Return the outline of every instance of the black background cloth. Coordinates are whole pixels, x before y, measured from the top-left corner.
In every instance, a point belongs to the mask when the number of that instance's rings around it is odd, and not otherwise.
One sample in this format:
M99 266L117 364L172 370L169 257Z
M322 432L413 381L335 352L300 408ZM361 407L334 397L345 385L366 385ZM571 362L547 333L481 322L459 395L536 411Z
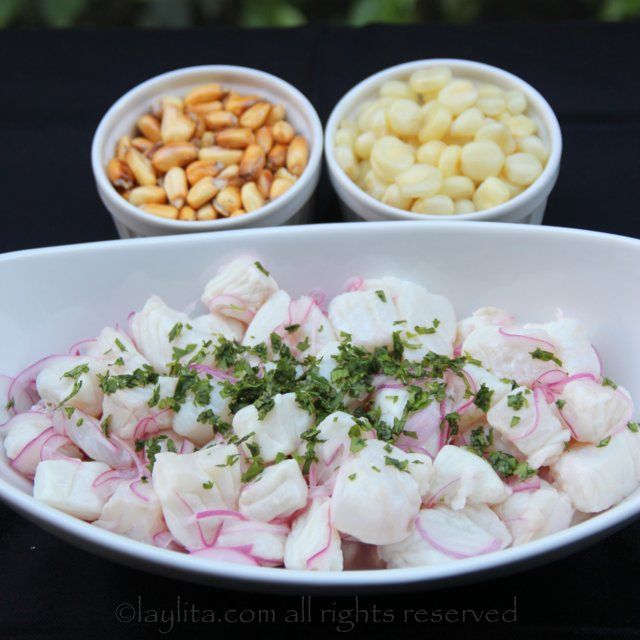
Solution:
M309 27L292 30L92 31L18 31L1 33L0 143L1 209L0 251L116 238L110 218L98 199L90 167L90 140L101 116L122 93L148 77L182 66L219 63L252 66L274 73L297 86L315 104L323 123L339 98L356 82L387 66L411 60L438 57L468 58L503 67L527 80L545 96L558 115L565 141L560 178L549 200L545 224L588 228L638 237L640 146L639 25L565 24L550 25L504 25L341 28ZM412 637L461 637L486 635L495 638L603 638L640 636L640 601L636 582L640 565L640 524L633 525L584 551L544 567L470 586L404 594L361 596L357 605L351 597L314 597L303 605L296 596L256 595L185 583L147 574L94 557L54 538L2 506L0 510L0 558L3 581L0 591L0 638L197 637L211 634L318 638L346 633L381 638L397 633ZM340 220L336 198L324 175L316 195L315 222ZM473 622L471 613L460 623L460 611L511 610L516 599L516 622ZM295 619L291 609L311 611L311 620ZM214 610L223 621L211 624L205 610ZM437 610L454 612L438 623ZM64 283L51 282L65 296ZM637 295L638 282L629 289Z

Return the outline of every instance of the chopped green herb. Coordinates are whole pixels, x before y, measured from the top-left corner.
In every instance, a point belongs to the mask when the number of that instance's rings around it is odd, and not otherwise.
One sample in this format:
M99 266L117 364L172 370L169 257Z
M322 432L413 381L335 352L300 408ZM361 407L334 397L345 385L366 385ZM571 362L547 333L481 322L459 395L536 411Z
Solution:
M510 424L510 427L513 428L519 424L521 420L522 419L518 416L512 416Z
M115 342L116 346L123 352L126 352L127 350L125 346L119 338L116 338L114 342Z
M601 448L605 447L610 443L611 439L612 436L610 434L609 436L603 439L597 444L597 448Z
M375 292L376 294L383 303L386 303L387 301L386 295L384 291L382 290L376 290Z
M310 341L309 336L306 336L304 340L299 342L298 341L297 347L299 351L303 352L309 349L310 345Z
M181 322L177 322L171 329L168 334L168 340L171 342L177 338L180 334L182 331L183 327L183 323Z
M356 473L353 473L348 476L348 479L351 481L355 480L357 475Z
M534 475L536 471L528 465L527 461L520 461L512 455L501 451L495 451L488 454L487 459L497 473L505 477L515 475L524 480Z
M300 328L300 324L292 324L285 327L285 331L290 334L295 332Z
M528 400L524 396L523 392L521 390L519 393L513 394L507 396L507 406L517 411L518 411L524 407L528 407L529 405Z
M71 378L76 380L84 373L89 373L89 365L86 363L79 365L72 369L64 373L62 377Z
M602 381L602 386L608 386L614 388L612 389L617 389L618 385L610 379L606 377L604 377Z
M111 420L111 415L106 416L101 423L101 429L103 433L107 439L109 437L109 433Z
M211 480L208 481L201 484L203 488L208 490L213 488L214 484L215 483Z
M385 466L392 466L401 471L405 471L408 465L408 460L403 460L401 461L395 458L389 456L385 456Z
M566 401L562 399L558 399L555 403L558 409L563 409L566 404Z
M629 421L627 424L627 428L634 433L638 433L640 429L640 428L637 422L633 421Z
M483 382L476 394L473 402L483 413L487 413L491 406L491 400L495 390L489 389Z
M544 361L552 361L556 364L561 367L563 362L558 358L551 352L537 348L533 351L529 353L533 359L538 359Z
M259 261L257 261L253 264L255 264L256 268L260 271L266 276L270 276L270 274Z

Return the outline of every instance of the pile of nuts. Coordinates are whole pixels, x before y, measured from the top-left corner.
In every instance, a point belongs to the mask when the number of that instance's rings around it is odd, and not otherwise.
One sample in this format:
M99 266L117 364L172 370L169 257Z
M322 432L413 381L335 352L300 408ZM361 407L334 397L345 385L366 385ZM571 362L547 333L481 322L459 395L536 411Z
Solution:
M518 90L506 91L495 85L454 78L449 67L430 67L415 71L406 81L392 80L381 85L379 97L360 105L353 119L342 122L335 138L335 154L337 161L351 179L372 196L391 206L418 213L441 215L469 213L495 207L518 195L539 177L548 158L548 148L537 134L537 123L525 114L528 105L525 95Z
M215 83L195 87L183 98L169 96L162 98L152 110L138 119L136 136L124 136L117 141L115 156L108 162L107 175L114 187L131 203L147 213L165 218L189 221L234 217L256 210L285 193L296 181L307 165L310 147L304 136L297 135L292 125L285 120L285 107L280 104L272 104L256 95L242 95Z

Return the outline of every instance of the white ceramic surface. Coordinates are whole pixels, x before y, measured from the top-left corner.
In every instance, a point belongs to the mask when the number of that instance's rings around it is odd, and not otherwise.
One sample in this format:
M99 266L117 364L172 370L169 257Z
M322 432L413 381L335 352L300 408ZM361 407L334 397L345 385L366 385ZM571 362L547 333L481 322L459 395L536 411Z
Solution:
M640 301L631 284L640 282L640 240L568 229L510 224L435 222L431 224L399 223L319 225L108 242L27 251L0 255L0 362L4 373L13 374L42 355L63 351L79 339L96 335L104 325L123 321L131 310L140 308L149 294L156 293L178 309L198 298L204 284L222 262L248 251L260 258L284 288L299 295L321 287L330 295L337 293L348 276L396 275L413 279L452 299L460 318L481 305L491 304L514 311L520 318L534 322L551 318L558 308L584 321L605 362L606 375L627 387L636 400L640 398L640 329ZM272 591L336 592L420 588L481 579L535 565L587 545L620 527L640 513L640 490L612 509L567 530L515 548L447 564L406 569L336 573L305 572L218 563L148 546L94 527L33 500L25 483L0 459L0 499L26 517L69 542L125 564L194 581Z
M138 85L119 98L103 117L94 135L91 153L92 168L100 198L111 214L119 234L122 238L213 231L253 227L277 226L293 220L303 222L310 216L311 199L320 175L322 148L322 127L317 113L306 97L292 85L273 75L245 67L221 65L210 65L183 68L156 76ZM164 219L144 212L127 202L110 184L105 169L109 160L113 157L117 140L124 135L131 135L140 116L148 112L152 104L159 98L166 95L184 96L193 87L208 82L218 82L241 93L255 93L274 103L283 103L286 108L286 119L309 141L310 151L308 165L295 185L280 198L255 211L242 216L211 221L181 221Z
M557 119L549 104L538 91L518 77L502 69L473 61L456 59L430 59L410 62L388 68L365 79L344 95L334 108L325 127L325 156L330 179L339 197L344 215L348 220L442 220L443 216L414 213L390 206L370 196L350 179L336 161L334 151L336 130L342 121L351 117L363 102L378 95L378 90L384 82L394 79L407 80L414 71L429 67L445 65L452 69L454 76L492 83L509 90L517 89L523 92L527 98L529 106L525 113L537 122L539 129L538 135L547 143L550 153L548 161L541 175L536 182L523 192L508 202L488 210L465 214L447 216L448 220L489 220L538 224L542 222L548 197L558 177L562 147L562 137Z

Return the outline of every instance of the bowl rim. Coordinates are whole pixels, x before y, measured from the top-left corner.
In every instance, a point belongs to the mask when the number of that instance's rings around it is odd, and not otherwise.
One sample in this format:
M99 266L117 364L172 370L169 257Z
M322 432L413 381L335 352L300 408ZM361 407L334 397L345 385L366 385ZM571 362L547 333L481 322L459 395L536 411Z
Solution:
M557 116L545 98L531 85L515 74L495 66L472 60L456 58L431 58L403 63L386 68L367 77L351 88L335 105L327 121L324 142L326 163L331 180L337 182L336 191L343 189L353 199L365 206L374 209L388 220L442 220L443 218L460 221L467 220L502 220L512 212L524 209L539 199L545 190L549 193L553 186L559 169L562 150L562 136ZM393 79L419 69L435 66L451 66L455 72L464 74L465 69L492 74L499 85L507 83L514 89L519 89L525 94L534 113L540 117L549 137L549 157L542 173L532 185L507 202L486 210L448 216L416 213L391 206L373 197L352 181L335 159L334 138L339 124L365 95L381 85L383 81Z
M91 162L93 174L100 194L109 201L109 205L118 209L123 217L133 218L142 225L150 225L165 231L180 233L215 231L259 225L263 219L274 213L280 208L284 208L314 181L314 175L320 165L323 149L323 127L317 112L307 97L296 87L279 77L258 69L235 65L196 65L176 69L153 76L136 85L123 94L113 103L102 117L95 131L91 146ZM309 159L306 168L292 187L280 197L258 209L235 218L231 217L207 221L192 221L165 219L146 213L123 198L108 180L101 156L112 122L117 118L122 117L126 118L129 104L133 100L158 84L192 75L196 76L203 73L210 74L234 74L244 79L261 80L267 85L278 88L288 95L288 99L299 103L299 111L307 113L311 123L312 135L315 141L310 147ZM285 107L291 108L291 104L285 103Z
M496 572L525 563L540 563L547 557L568 554L572 549L592 543L640 516L640 495L631 496L611 508L567 529L521 545L490 554L439 565L373 571L361 570L342 572L321 571L316 572L264 567L251 567L209 560L205 562L187 555L151 546L99 528L41 503L0 476L0 500L31 520L60 537L73 540L85 548L119 561L129 560L157 572L168 570L176 572L180 577L210 583L218 581L254 589L300 591L304 589L363 590L418 586L428 587L457 580L469 580L492 571ZM467 231L508 237L512 234L545 238L557 236L576 241L590 240L610 246L612 242L640 253L640 239L589 230L499 222L461 223L441 219L429 226L429 232ZM45 254L75 255L96 250L116 250L119 246L134 250L137 246L151 248L188 248L190 243L216 239L213 233L203 235L180 235L108 241L15 251L0 256L0 263ZM250 242L258 235L285 234L293 240L322 229L337 233L352 229L361 229L360 223L342 223L315 225L242 229L234 233ZM368 227L366 233L384 233L397 229L410 235L412 230L424 232L425 227L418 222L385 221Z

